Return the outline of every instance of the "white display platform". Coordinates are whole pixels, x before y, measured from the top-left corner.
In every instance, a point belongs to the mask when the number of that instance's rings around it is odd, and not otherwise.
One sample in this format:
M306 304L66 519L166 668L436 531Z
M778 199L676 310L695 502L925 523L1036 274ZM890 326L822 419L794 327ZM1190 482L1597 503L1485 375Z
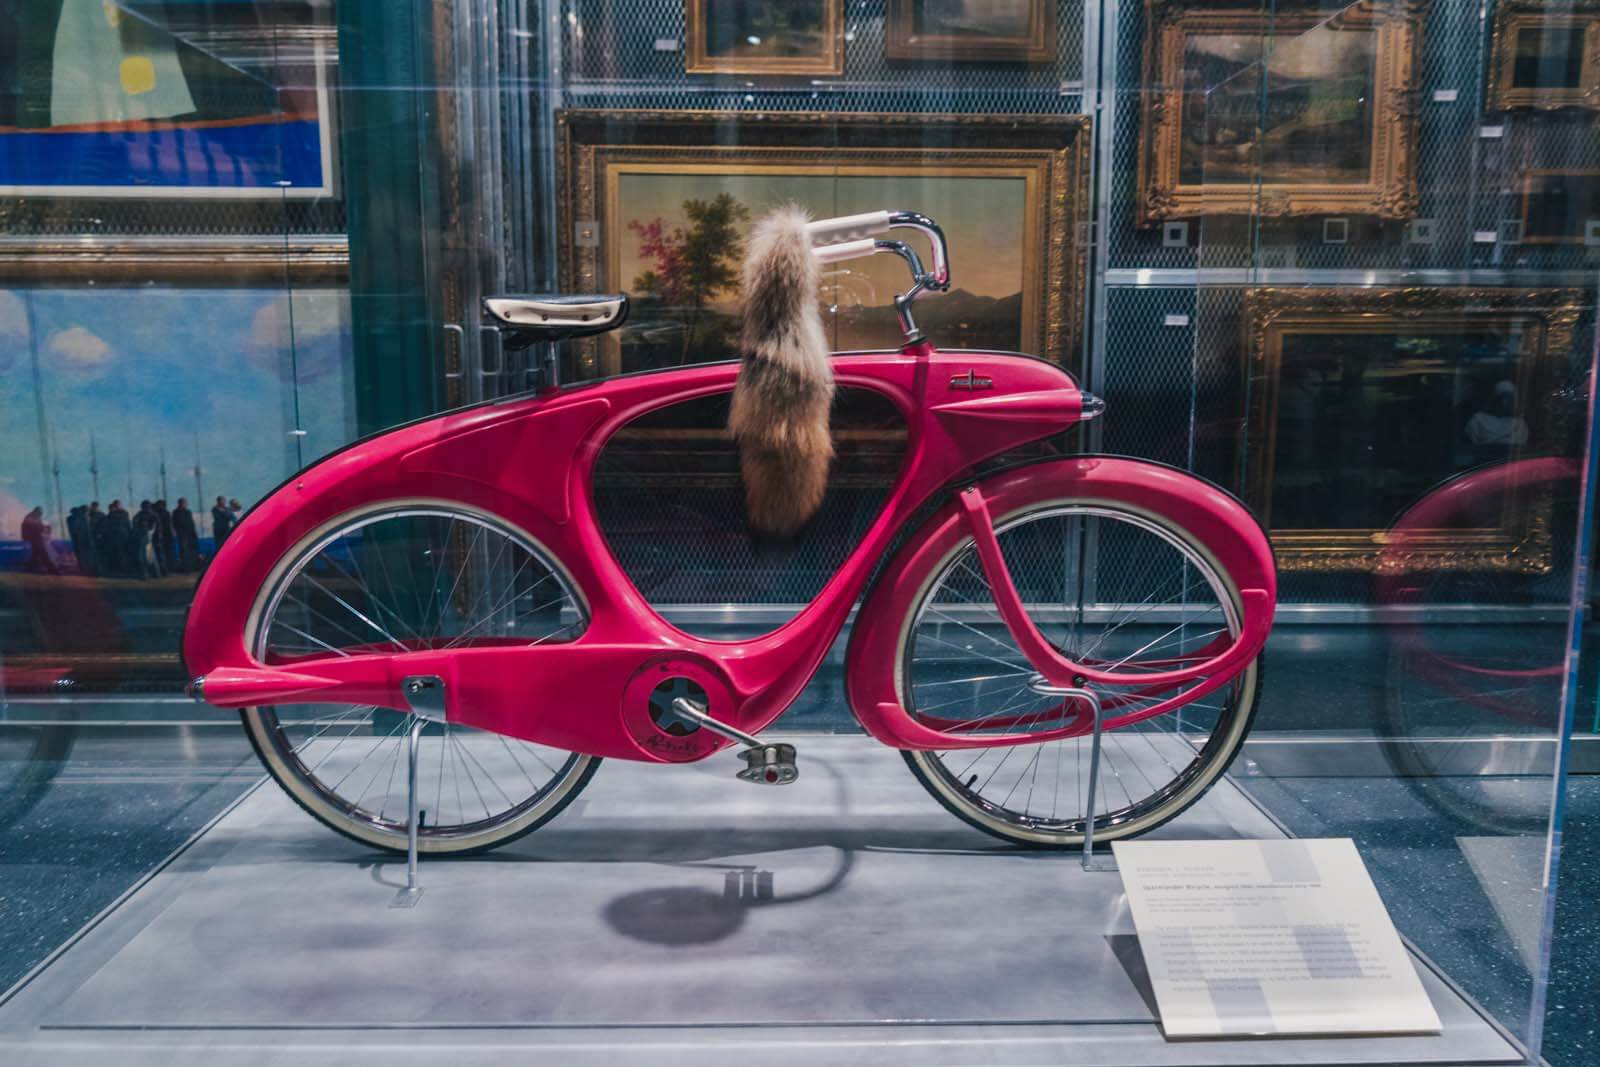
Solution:
M405 869L321 828L269 783L251 795L0 1005L0 1061L9 1064L333 1064L398 1063L727 1064L1018 1064L1190 1065L1519 1063L1515 1048L1425 965L1418 968L1445 1029L1440 1035L1384 1038L1168 1041L1160 1034L1117 873L1082 871L1075 856L1017 851L960 824L919 787L896 754L863 737L799 736L801 781L786 788L756 787L734 780L735 756L681 768L605 763L582 798L549 827L484 859L423 862L424 895L413 910L388 908ZM1278 837L1277 827L1227 782L1158 837Z

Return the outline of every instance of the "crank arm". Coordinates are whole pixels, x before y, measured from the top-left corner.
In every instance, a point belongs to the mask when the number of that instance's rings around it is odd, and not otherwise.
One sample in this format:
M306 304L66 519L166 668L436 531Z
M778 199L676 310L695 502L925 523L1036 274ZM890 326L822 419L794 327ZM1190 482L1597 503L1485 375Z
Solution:
M737 774L738 778L750 782L773 785L792 784L798 777L795 746L784 742L770 743L710 716L703 708L687 698L679 697L672 701L672 709L677 715L713 732L746 746L740 755L746 762L746 768Z
M1264 589L1241 590L1243 621L1241 634L1222 655L1188 667L1160 672L1119 672L1077 663L1059 653L1040 632L1026 612L1000 548L986 503L976 485L962 491L958 498L999 613L1028 662L1052 684L1080 687L1088 683L1164 688L1218 675L1225 679L1248 663L1265 644L1271 625L1272 599Z

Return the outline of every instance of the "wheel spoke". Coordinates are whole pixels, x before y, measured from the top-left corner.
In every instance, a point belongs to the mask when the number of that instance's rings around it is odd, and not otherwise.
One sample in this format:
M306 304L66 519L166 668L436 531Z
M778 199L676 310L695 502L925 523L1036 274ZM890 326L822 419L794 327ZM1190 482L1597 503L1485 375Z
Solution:
M996 530L1024 609L1042 633L1062 638L1056 648L1071 659L1119 672L1126 684L1095 685L1108 721L1132 718L1197 686L1197 682L1145 692L1136 681L1140 674L1166 672L1217 654L1209 644L1239 633L1235 595L1220 572L1165 521L1105 504L1044 505L1022 518L1001 521ZM1097 833L1116 837L1130 827L1162 820L1198 793L1174 788L1200 774L1205 785L1221 772L1239 736L1242 685L1238 680L1184 707L1189 721L1170 716L1103 731L1099 785L1091 816L1086 789L1092 736L1085 735L1038 742L915 754L919 765L939 782L938 793L987 830L1019 840L1067 845L1080 840L1088 817L1096 819ZM1015 644L970 543L956 551L919 601L903 647L906 708L934 729L984 730L991 739L1019 735L1074 721L1073 702L1034 692L1025 680L1035 672ZM1195 719L1204 722L1207 744L1184 743L1178 731L1196 731Z
M258 656L324 654L344 657L456 647L483 633L532 645L571 638L588 624L582 603L556 567L532 543L475 513L443 507L396 507L374 510L291 554L249 643ZM403 768L415 715L395 710L392 724L370 706L352 704L332 711L305 705L279 708L253 722L272 774L289 783L317 817L352 836L396 850L404 847L406 827L388 814L398 798L404 807ZM592 759L568 754L552 758L535 746L448 723L431 724L421 733L419 755L425 819L420 831L433 849L484 847L546 819L585 781Z

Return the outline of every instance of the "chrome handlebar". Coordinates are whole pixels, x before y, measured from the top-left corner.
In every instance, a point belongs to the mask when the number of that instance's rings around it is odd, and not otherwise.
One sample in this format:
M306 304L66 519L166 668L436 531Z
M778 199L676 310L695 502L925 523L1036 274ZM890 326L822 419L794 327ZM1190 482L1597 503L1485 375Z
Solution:
M885 211L813 221L808 227L818 260L829 263L885 252L905 257L912 270L914 281L923 289L946 291L950 284L948 245L942 230L934 220L918 212ZM918 231L928 238L932 252L932 271L926 270L914 252L907 258L910 247L899 241L871 240L877 235L901 228Z
M924 290L947 291L951 285L947 241L940 226L931 218L916 212L886 210L816 221L808 225L816 258L826 264L882 253L894 254L905 260L911 271L914 284L908 292L895 297L895 305L907 342L919 340L922 336L911 316L911 303ZM878 239L876 235L902 228L915 230L928 238L932 253L932 271L927 270L916 250L901 240Z

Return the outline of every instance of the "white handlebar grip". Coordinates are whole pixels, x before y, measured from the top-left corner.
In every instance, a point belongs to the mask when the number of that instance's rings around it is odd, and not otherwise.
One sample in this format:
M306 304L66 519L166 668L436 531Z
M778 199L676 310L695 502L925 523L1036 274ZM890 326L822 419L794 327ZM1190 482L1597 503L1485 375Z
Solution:
M842 243L830 244L812 249L818 263L827 264L873 255L877 252L876 242L872 237Z
M828 245L886 233L890 228L890 211L884 210L874 212L814 221L807 226L813 245Z

